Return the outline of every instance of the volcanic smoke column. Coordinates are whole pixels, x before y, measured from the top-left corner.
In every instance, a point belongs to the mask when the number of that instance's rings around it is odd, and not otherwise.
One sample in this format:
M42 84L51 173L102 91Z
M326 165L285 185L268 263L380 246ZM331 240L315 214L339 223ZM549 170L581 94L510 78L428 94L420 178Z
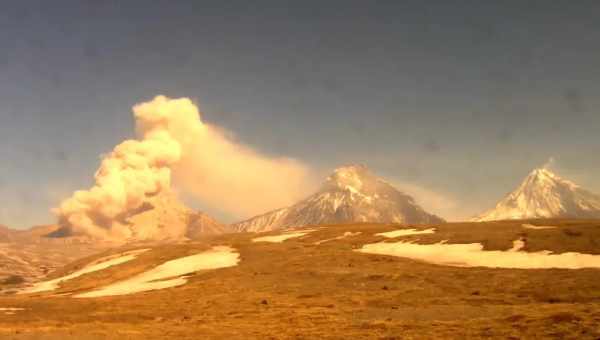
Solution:
M232 134L216 126L204 123L197 106L188 98L170 99L164 96L157 96L153 100L133 106L138 139L124 141L105 157L95 175L95 185L89 190L77 191L54 211L59 219L59 224L71 234L81 234L104 239L120 240L146 233L139 230L145 226L130 226L125 220L141 209L149 197L170 189L173 176L180 191L195 197L206 208L223 211L239 217L246 217L288 205L307 194L313 187L311 170L302 163L290 158L265 155L235 140Z
M172 135L169 128L175 119L180 120L181 118L199 121L199 113L189 99L169 99L163 96L158 96L150 102L133 106L138 140L127 140L116 146L112 152L105 157L95 175L95 185L88 190L77 191L69 198L63 201L58 208L54 209L54 213L58 216L60 225L72 234L82 234L105 239L122 239L131 236L129 228L122 222L129 213L141 207L147 197L169 188L171 184L171 167L181 158L181 145Z

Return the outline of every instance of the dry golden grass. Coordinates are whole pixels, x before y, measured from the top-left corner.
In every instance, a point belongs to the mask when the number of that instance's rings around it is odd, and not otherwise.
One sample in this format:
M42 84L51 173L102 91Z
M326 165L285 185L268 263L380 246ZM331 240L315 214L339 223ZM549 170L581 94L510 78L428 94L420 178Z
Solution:
M25 307L11 316L0 313L0 339L178 339L227 338L238 339L259 338L340 339L353 338L414 339L444 338L561 338L594 339L600 337L600 270L526 270L479 268L457 268L432 265L401 258L363 254L352 251L364 244L384 240L373 234L397 229L390 225L352 224L323 228L304 237L279 243L252 243L253 234L237 234L217 236L201 241L175 245L159 245L130 263L89 274L67 282L57 292L35 295L5 296L0 299L0 307ZM436 234L405 237L427 243L448 239L450 243L481 242L488 249L509 249L516 238L523 237L527 239L526 251L551 250L557 252L572 251L600 254L600 221L533 221L537 224L560 225L557 229L532 230L521 228L521 222L439 224ZM213 245L230 245L239 250L242 259L239 266L194 274L186 286L125 296L88 299L49 296L58 293L81 292L143 271L167 260L199 252ZM315 245L315 241L337 237L347 231L363 233L359 235ZM53 278L69 272L102 254L73 264L56 273Z

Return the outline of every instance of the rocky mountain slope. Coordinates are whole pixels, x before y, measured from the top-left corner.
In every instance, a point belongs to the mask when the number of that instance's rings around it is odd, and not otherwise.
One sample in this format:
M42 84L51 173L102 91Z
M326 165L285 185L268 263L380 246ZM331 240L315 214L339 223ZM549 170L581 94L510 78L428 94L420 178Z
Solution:
M265 231L283 228L319 224L328 224L350 222L383 222L406 223L441 223L443 219L427 212L420 207L411 196L401 192L388 183L372 174L364 165L352 165L338 168L329 176L316 193L301 201L291 206L266 213L235 224L231 227L237 231Z
M503 199L492 209L475 218L474 221L483 221L517 219L546 218L600 218L600 196L592 193L572 182L561 178L548 169L539 168L532 171L525 179L518 188Z
M222 224L211 217L205 213L197 212L189 216L187 229L186 232L186 237L190 239L197 239L207 235L215 235L222 234L228 231L227 226Z

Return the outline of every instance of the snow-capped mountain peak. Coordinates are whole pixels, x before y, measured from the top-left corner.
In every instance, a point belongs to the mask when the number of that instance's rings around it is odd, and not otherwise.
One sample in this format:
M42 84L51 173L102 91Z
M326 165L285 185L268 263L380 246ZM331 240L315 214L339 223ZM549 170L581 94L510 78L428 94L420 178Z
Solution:
M475 218L474 221L482 221L512 219L547 218L593 218L600 217L600 197L583 189L573 182L563 179L547 168L539 168L533 170L524 180L518 188L498 203L495 208Z
M305 199L289 207L277 210L234 224L234 229L241 231L263 231L289 227L297 227L306 225L340 223L347 222L385 222L408 223L440 223L442 219L426 212L416 204L413 198L399 191L389 184L371 173L365 165L349 165L335 169L332 174L328 176L318 191Z
M378 180L377 177L372 174L366 166L362 165L350 165L337 168L330 176L328 176L320 191L336 192L337 193L341 192L349 194L351 200L362 198L369 200L375 198L374 195L377 195L376 191L374 187Z
M561 178L550 170L546 168L536 168L528 175L523 184L525 186L537 185L542 186L549 186L564 185L574 189L580 187L574 183L567 180Z
M363 186L363 180L367 177L372 177L372 175L367 168L363 165L348 165L350 166L345 166L335 169L333 173L327 178L327 183L334 186L347 189L351 191L360 191Z

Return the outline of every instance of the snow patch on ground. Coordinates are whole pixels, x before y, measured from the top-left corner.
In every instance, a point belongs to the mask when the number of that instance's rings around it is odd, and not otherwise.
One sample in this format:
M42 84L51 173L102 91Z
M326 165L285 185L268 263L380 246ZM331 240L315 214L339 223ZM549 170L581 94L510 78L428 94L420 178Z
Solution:
M435 244L419 244L407 242L394 242L390 243L382 242L365 245L356 251L371 254L398 256L440 265L463 267L481 267L502 268L535 269L560 268L565 269L600 268L600 255L594 255L571 252L553 255L551 251L529 252L520 251L524 245L524 240L515 240L512 248L506 251L490 251L484 250L482 244L478 243L464 244L447 244L443 242Z
M73 297L84 298L123 295L180 286L187 283L187 275L191 274L198 271L230 267L237 265L239 262L239 254L233 248L225 246L216 246L207 251L197 254L168 261L150 270L125 280L117 282L96 290L76 295Z
M288 239L296 238L304 236L315 230L310 230L295 231L289 232L285 232L284 234L268 236L264 236L255 238L252 239L252 242L260 242L281 243Z
M435 233L435 228L431 228L423 230L409 229L401 229L393 231L374 234L377 236L382 236L388 238L394 238L402 236L416 235L425 234L431 234Z
M16 311L21 311L25 310L24 308L8 307L0 307L0 312L4 312L5 315L14 315Z
M530 224L522 224L522 227L528 229L542 230L543 229L554 229L558 227L554 226L538 226Z
M333 238L322 240L316 242L313 244L318 245L327 242L342 239L348 237L356 236L361 234L361 232L345 232L343 235Z
M507 251L514 252L524 249L525 243L523 239L521 237L520 239L514 240L513 243L513 247Z
M81 276L90 273L98 271L133 260L140 254L151 249L138 249L102 258L97 260L81 269L62 277L51 280L36 283L31 287L26 288L19 292L19 294L37 293L41 292L52 291L58 289L61 283Z

